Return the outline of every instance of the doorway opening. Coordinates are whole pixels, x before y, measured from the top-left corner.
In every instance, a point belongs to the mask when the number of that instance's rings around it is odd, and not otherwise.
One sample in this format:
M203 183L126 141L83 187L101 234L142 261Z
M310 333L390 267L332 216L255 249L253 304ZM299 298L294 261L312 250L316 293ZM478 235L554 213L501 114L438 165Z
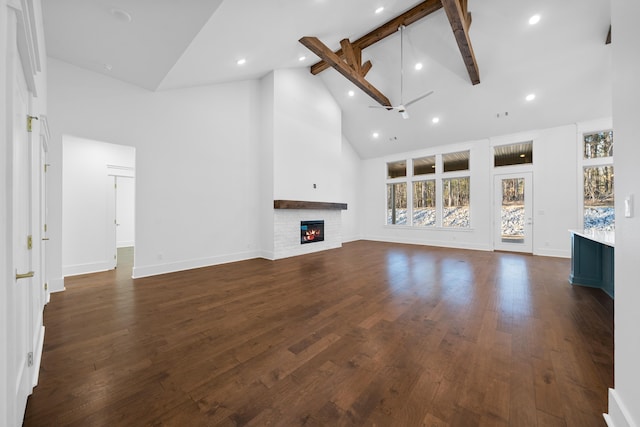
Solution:
M118 248L128 248L132 259L135 245L135 148L77 137L63 135L63 243L62 259L64 276L84 274L114 269L118 264Z

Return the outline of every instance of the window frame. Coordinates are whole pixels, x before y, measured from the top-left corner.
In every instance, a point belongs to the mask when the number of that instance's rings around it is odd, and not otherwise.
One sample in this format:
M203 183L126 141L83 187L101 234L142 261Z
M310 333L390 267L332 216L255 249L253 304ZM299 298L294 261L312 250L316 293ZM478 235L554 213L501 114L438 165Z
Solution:
M427 152L401 159L388 160L384 162L385 171L384 204L384 227L426 230L446 230L459 232L472 231L473 220L471 199L473 191L473 150L470 145L450 147L450 151L442 152ZM442 191L443 179L452 178L469 178L469 227L444 227L442 219L443 208ZM415 182L430 181L435 181L436 220L434 225L427 226L414 224L413 217L414 211L413 190ZM387 184L406 183L407 187L407 224L387 224L387 208L388 204L387 193ZM468 169L444 172L443 155L455 153L468 151ZM414 160L433 156L435 160L435 173L414 175ZM388 178L388 164L405 161L407 175L404 177Z
M584 215L585 210L584 199L584 168L612 166L615 176L615 166L614 162L615 150L615 132L612 126L602 126L602 127L578 129L577 135L578 177L578 212L577 212L579 228L585 230ZM584 153L584 136L602 132L613 132L614 144L613 156L601 157L585 158ZM615 180L613 193L615 198ZM613 229L615 230L615 212Z

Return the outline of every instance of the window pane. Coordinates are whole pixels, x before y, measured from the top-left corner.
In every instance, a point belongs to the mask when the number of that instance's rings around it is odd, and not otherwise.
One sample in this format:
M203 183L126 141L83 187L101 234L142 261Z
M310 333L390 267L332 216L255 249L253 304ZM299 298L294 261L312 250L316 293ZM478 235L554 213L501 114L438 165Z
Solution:
M467 170L469 169L469 151L462 151L464 152L451 153L443 155L443 168L444 172Z
M387 178L391 178L406 177L407 173L406 172L406 161L405 160L401 161L387 163L387 167L388 171Z
M504 243L524 243L525 208L524 203L524 189L525 182L524 178L512 178L508 179L502 179L502 195L501 218L501 241Z
M430 180L426 181L413 182L413 225L422 226L435 226L436 220L435 185L435 180Z
M494 167L523 164L528 164L532 163L532 150L533 146L532 141L527 142L494 147Z
M584 135L584 158L586 159L608 157L613 157L613 131L605 131L592 134L588 134Z
M614 208L614 177L613 166L602 166L598 167L588 167L584 168L584 230L614 230L615 221Z
M443 227L465 228L470 226L470 214L469 210L470 192L470 177L462 177L464 178L443 179Z
M413 175L416 176L418 175L433 174L436 172L435 167L436 159L435 161L435 156L430 156L422 158L413 159Z
M407 224L407 183L397 183L395 184L387 184L387 224L395 224L400 225Z

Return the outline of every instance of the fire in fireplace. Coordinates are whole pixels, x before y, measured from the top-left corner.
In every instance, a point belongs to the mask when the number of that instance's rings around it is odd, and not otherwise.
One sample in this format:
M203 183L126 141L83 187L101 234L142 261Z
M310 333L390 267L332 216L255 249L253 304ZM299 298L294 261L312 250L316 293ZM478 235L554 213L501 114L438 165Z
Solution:
M324 220L317 220L313 221L301 221L300 229L301 233L301 244L319 242L324 240Z

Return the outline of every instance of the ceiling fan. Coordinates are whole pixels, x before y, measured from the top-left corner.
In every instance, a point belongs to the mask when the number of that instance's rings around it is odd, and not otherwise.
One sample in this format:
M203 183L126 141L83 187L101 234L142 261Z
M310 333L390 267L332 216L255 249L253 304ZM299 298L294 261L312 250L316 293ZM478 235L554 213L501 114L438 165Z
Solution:
M408 119L409 115L407 111L407 107L412 104L434 93L434 91L430 91L419 96L403 104L403 85L404 63L403 57L404 55L404 50L403 46L404 42L404 30L405 26L401 25L399 28L401 40L400 38L400 104L393 106L381 106L383 105L368 106L371 108L383 108L389 110L394 110L398 111L401 115L403 119Z

